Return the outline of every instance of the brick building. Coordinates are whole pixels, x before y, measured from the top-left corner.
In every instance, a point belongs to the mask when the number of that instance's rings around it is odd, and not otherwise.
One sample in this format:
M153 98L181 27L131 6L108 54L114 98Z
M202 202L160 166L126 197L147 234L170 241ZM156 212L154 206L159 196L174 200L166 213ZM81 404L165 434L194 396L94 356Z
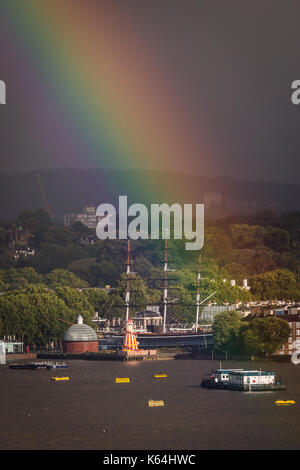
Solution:
M283 315L278 315L278 317L283 319L287 321L289 323L290 329L290 335L287 343L284 344L280 349L276 351L275 355L290 355L290 356L294 353L296 349L295 344L296 340L298 342L298 346L299 348L300 340L300 314L287 314Z

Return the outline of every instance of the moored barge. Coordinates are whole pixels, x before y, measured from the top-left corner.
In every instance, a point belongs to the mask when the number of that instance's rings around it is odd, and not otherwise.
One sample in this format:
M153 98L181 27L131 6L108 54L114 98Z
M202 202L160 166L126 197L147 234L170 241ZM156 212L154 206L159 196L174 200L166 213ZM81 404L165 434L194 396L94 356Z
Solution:
M11 369L30 370L41 370L60 369L64 369L69 367L69 364L65 362L57 362L41 361L41 362L19 363L9 365L10 370Z
M281 383L281 381L275 378L275 372L271 371L237 369L223 369L213 369L210 374L206 374L202 379L201 386L210 389L222 389L244 391L282 391L287 389L286 385Z

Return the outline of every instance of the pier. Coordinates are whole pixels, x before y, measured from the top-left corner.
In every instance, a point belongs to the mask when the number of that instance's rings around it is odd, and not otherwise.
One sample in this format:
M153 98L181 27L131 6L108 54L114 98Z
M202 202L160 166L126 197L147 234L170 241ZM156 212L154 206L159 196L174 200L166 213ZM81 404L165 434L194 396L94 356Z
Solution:
M132 361L141 361L145 359L149 359L151 360L156 359L155 355L144 354L140 350L140 354L132 355L127 355L120 351L113 351L109 351L89 352L76 354L72 354L55 352L40 353L36 356L40 359L65 359L99 361L123 361L127 362Z

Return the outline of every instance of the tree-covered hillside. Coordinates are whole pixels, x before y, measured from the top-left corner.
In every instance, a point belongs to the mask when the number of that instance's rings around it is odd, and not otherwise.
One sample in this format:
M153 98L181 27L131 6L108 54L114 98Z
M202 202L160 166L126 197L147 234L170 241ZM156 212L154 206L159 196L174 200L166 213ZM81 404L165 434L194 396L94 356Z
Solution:
M94 230L90 230L77 222L69 229L54 223L43 210L30 211L23 210L14 225L1 224L0 229L0 289L2 294L0 298L0 334L12 334L12 326L15 321L21 333L25 316L35 322L37 318L52 318L51 328L45 324L41 330L45 332L52 330L55 338L63 327L56 322L56 315L74 321L79 312L85 314L88 320L96 310L101 315L124 316L124 300L127 240L98 240ZM169 273L169 298L177 299L169 309L170 319L193 323L195 315L198 258L201 253L201 299L214 292L213 301L232 303L238 301L283 299L300 300L300 212L279 214L268 211L249 216L234 216L214 221L206 221L204 248L199 252L185 250L184 240L168 240L168 266L176 271ZM148 305L161 303L163 278L164 244L163 240L138 240L131 242L133 279L130 285L132 310L136 311ZM25 239L29 248L34 250L34 255L26 256L20 252ZM249 279L250 291L241 288L243 278ZM230 286L230 279L236 279L236 286ZM114 289L109 292L103 288L108 285ZM20 323L16 315L20 315Z

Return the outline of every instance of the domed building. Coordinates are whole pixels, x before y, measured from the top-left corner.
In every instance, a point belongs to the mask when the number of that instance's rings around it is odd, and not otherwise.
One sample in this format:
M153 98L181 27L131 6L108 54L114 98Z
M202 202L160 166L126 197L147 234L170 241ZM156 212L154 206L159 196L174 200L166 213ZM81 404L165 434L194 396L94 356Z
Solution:
M63 340L64 351L67 353L76 354L88 352L98 352L98 341L97 336L94 330L89 326L83 323L83 319L81 315L79 315L77 320L77 324L70 326L65 333Z

